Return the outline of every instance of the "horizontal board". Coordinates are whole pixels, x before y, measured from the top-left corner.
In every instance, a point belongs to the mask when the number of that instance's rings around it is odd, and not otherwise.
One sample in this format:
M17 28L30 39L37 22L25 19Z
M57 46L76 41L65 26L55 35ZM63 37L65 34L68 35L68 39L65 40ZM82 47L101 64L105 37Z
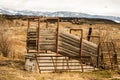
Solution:
M56 50L56 46L54 45L40 45L40 50L48 50L55 51Z
M52 40L56 40L56 36L40 36L40 39Z

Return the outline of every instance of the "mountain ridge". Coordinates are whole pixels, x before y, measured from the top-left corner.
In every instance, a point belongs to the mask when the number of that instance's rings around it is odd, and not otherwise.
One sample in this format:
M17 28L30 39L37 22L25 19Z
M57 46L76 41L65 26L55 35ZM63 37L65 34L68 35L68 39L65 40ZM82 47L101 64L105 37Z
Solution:
M0 14L15 15L25 15L36 16L40 16L55 17L72 17L87 18L93 18L108 19L114 21L118 23L120 23L120 17L112 16L106 16L98 15L94 15L83 13L77 12L63 11L49 12L35 11L21 10L15 10L4 8L0 8Z

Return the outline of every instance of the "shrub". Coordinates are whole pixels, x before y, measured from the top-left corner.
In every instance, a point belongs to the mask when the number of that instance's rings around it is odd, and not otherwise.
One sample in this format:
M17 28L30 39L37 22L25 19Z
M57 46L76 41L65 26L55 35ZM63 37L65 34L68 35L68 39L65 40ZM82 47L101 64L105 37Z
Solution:
M4 31L0 31L0 51L4 57L8 57L11 50L11 48L10 43L11 45L9 38L9 37Z

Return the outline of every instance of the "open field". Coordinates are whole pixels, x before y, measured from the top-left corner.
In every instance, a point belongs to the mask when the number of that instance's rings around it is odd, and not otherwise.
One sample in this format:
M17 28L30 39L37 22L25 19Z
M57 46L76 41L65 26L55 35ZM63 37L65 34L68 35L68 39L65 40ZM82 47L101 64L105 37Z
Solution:
M42 73L44 74L34 73L28 72L24 70L24 55L26 52L26 39L27 25L27 21L17 20L11 21L13 22L6 21L6 23L1 23L0 27L5 27L6 31L5 32L10 39L11 42L9 43L13 43L11 45L12 49L9 55L9 58L7 58L0 56L0 80L120 80L120 71L113 71L107 70L109 71L104 70L89 72L83 72L85 73L77 72L71 72L53 73ZM101 34L99 35L103 36L102 40L111 39L116 43L116 48L118 52L118 56L120 56L120 24L111 24L107 23L91 24L93 25L85 23L80 25L69 23L71 22L60 22L60 29L65 28L66 31L69 31L70 28L79 28L83 29L84 33L83 39L87 39L87 36L89 28L92 27L93 29L93 33L91 34L95 36ZM76 35L79 36L79 31L78 33L77 31L72 33ZM45 23L41 23L41 27L44 27L45 25ZM53 26L55 25L51 25L49 26ZM95 41L93 40L92 40L93 42Z
M64 28L65 31L69 32L69 29L74 28L78 28L83 29L83 38L86 39L87 39L88 32L90 27L94 28L93 29L92 34L92 36L97 36L99 35L103 37L102 40L106 40L106 38L114 40L114 41L116 44L116 48L118 48L118 52L119 52L120 40L119 42L120 38L120 24L103 24L105 23L93 24L91 25L86 23L86 24L79 25L70 23L71 22L60 22L60 29ZM10 39L12 40L11 42L15 45L12 45L13 49L12 47L13 50L11 54L11 56L14 56L16 53L16 57L20 57L21 56L23 57L26 52L26 44L27 28L27 21L17 20L14 21L9 24L11 25L8 25L8 23L3 23L6 25L0 25L2 26L7 26L6 29L7 27L7 31L6 32L9 37L10 35ZM72 32L72 34L74 34L78 36L79 36L79 32L75 31L77 32ZM41 27L45 27L46 24L45 23L41 23ZM91 37L91 41L94 42L96 42L96 39L92 39ZM50 25L53 26L55 25Z

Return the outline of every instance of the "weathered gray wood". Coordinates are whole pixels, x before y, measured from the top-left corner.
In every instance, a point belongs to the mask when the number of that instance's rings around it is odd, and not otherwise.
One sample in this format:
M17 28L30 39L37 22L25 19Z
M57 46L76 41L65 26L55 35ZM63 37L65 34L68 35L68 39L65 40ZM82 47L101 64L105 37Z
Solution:
M47 33L43 34L40 34L40 36L56 36L56 34L54 33Z
M58 48L59 54L61 54L65 56L79 56L80 46L80 38L71 34L61 31L60 31L59 35L59 39L58 43L59 41ZM40 35L40 42L39 46L40 44L40 49L43 50L47 50L56 51L56 44L55 46L56 42L56 33L52 30L41 29L40 32L41 30ZM97 52L97 47L98 47L97 45L93 43L83 39L82 46L83 47L82 50L82 55L92 55L96 56ZM28 44L30 43L31 45L27 45L29 46L28 47L32 46L33 48L33 46L36 47L37 45L33 45L34 43L35 44L37 42L37 38L34 37L37 35L34 31L33 33L28 33L30 34L28 35L32 37L29 37L28 38Z
M54 30L40 30L40 33L56 33L56 31Z
M40 39L44 39L51 40L56 40L56 36L40 36Z
M59 37L60 36L73 41L78 43L79 41L80 43L80 38L71 34L60 31ZM97 45L93 43L83 39L83 43L87 44L89 46L97 47Z
M45 45L50 44L56 44L56 41L54 40L42 40L41 39L40 44L47 44Z
M59 38L60 42L64 42L74 46L79 48L80 46L80 42L75 42L75 39L71 40L66 38ZM86 43L83 41L82 43L84 48L87 48L88 50L88 48L92 50L96 50L96 47L92 46L91 45Z
M56 46L54 45L50 45L52 44L48 45L40 45L40 50L48 50L55 51L56 50Z
M80 39L79 38L75 38L68 36L64 36L67 34L61 35L60 33L60 37L59 40L63 42L65 42L74 46L79 47L80 47ZM92 50L97 50L97 45L94 44L83 39L83 43L82 41L83 47L90 48Z
M68 44L64 42L61 42L59 45L59 46L73 51L79 53L80 52L80 48L78 47L76 47L72 45ZM91 53L96 53L96 51L94 50L89 49L91 48L87 48L83 46L83 49L81 50Z

